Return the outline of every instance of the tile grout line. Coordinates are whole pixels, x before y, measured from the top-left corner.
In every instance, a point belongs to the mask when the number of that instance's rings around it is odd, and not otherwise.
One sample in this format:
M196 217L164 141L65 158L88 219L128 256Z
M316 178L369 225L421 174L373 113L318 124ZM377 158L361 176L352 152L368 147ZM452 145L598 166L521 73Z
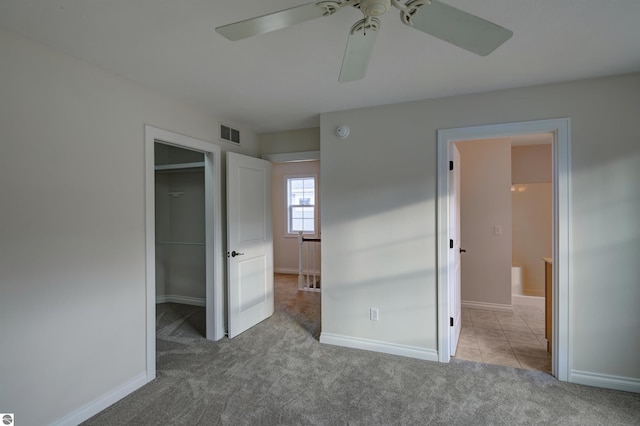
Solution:
M491 363L486 361L489 353L499 353L510 354L517 363L520 368L532 369L532 367L526 367L522 365L521 357L526 357L544 360L546 357L538 357L515 353L514 344L527 342L514 341L508 337L507 333L514 334L520 333L519 331L509 330L505 326L496 315L492 312L488 316L488 322L497 324L511 350L510 352L498 351L494 352L483 350L478 340L476 322L478 326L482 323L478 314L475 323L471 312L479 310L469 309L463 316L465 323L469 321L472 334L475 338L475 343L483 363ZM512 317L517 318L525 325L527 330L526 334L529 334L533 336L536 346L544 346L530 325L531 319L531 315L529 315L529 320L518 311L518 313L514 313ZM533 312L534 317L533 322L537 322L535 317L539 315L543 318L543 314L539 312ZM503 339L494 339L498 341Z

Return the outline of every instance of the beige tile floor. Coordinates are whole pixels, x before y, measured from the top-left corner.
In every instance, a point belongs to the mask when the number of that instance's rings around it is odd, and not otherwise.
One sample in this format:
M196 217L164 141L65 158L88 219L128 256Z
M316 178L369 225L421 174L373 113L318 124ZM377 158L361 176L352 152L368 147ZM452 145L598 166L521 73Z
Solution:
M514 305L513 313L507 313L473 309L462 309L462 328L455 358L486 363L543 371L551 373L551 355L546 350L547 344L544 335L544 311L536 307L524 305Z

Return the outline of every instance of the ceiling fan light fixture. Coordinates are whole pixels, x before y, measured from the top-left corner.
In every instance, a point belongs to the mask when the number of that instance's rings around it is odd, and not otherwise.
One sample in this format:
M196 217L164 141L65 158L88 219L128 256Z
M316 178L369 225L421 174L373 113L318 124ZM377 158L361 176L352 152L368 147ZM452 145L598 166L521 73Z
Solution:
M363 14L368 17L375 17L383 15L391 6L391 0L362 0L359 5L359 7Z

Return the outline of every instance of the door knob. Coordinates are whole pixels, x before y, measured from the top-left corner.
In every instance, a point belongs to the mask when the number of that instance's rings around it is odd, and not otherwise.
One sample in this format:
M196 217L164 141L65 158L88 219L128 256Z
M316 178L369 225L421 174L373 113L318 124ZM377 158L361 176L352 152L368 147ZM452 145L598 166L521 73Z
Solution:
M466 253L466 249L460 248L460 253Z
M244 253L237 252L234 250L233 252L232 250L231 256L234 257L244 255Z

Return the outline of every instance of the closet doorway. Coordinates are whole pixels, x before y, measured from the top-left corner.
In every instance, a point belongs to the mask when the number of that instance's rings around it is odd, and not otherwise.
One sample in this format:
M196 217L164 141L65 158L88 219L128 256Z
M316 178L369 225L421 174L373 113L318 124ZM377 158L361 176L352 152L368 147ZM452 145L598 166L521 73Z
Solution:
M159 142L155 142L154 151L155 186L155 254L156 276L156 334L170 336L177 332L186 333L190 335L206 337L205 315L206 297L205 195L204 186L204 153Z
M145 125L146 259L146 315L147 381L154 380L156 372L156 304L173 304L180 309L199 308L205 323L191 328L211 341L224 338L223 265L221 211L221 149L217 145Z

